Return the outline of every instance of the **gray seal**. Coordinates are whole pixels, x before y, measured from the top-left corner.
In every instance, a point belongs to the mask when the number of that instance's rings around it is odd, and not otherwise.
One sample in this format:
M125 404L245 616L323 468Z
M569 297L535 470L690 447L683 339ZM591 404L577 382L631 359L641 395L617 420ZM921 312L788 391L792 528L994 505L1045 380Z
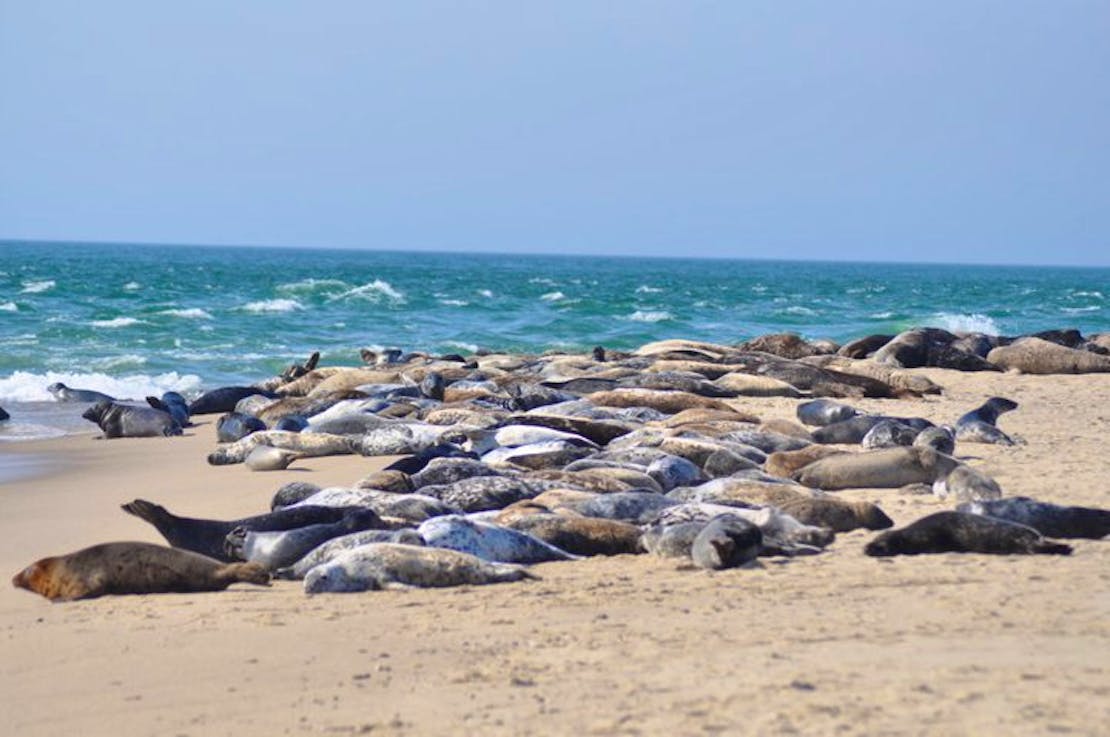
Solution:
M168 413L148 407L141 407L117 404L109 401L101 401L89 408L82 414L83 418L97 424L103 432L105 438L174 436L182 434L182 428Z
M1015 401L1000 397L992 397L978 408L962 416L957 420L955 436L957 440L985 443L1008 445L1014 445L1014 441L1005 433L996 427L998 416L1005 412L1011 411L1019 407Z
M47 387L47 391L59 402L81 402L86 403L109 402L115 402L120 401L109 395L94 390L74 389L68 387L63 383L57 382L51 384Z
M333 523L314 524L283 531L255 532L242 527L235 528L225 537L225 551L229 557L260 564L269 570L274 570L292 565L317 546L333 538L352 533L381 527L383 521L370 509L353 508L347 510L342 519Z
M1011 554L1070 554L1073 550L1070 546L1045 540L1038 531L1030 527L999 519L961 512L945 511L927 516L903 528L882 533L864 547L866 555L878 557L956 552L1006 555Z
M430 519L422 523L417 530L428 546L449 549L471 554L488 561L525 564L563 560L573 560L579 558L526 533L494 524L482 522L457 515L448 515Z
M870 429L861 440L861 445L868 449L877 449L912 445L921 430L912 427L895 420L884 420Z
M516 564L492 563L468 554L442 548L431 548L389 543L372 543L343 552L327 563L315 567L306 574L304 584L305 593L344 592L419 587L444 587L512 582L535 577Z
M858 415L858 411L850 406L827 399L822 398L800 403L796 409L796 415L803 424L811 426L825 426L850 419Z
M650 554L666 558L689 558L694 541L707 523L706 521L686 521L673 524L657 524L650 527L643 533L640 545Z
M311 550L289 567L279 569L273 573L275 578L301 580L312 568L330 561L343 552L372 543L392 543L419 546L425 545L423 538L412 528L403 528L398 530L365 530L344 535L330 539Z
M254 432L266 430L266 424L256 417L238 412L231 412L220 416L216 421L217 443L230 443L235 442Z
M225 541L228 534L239 526L247 530L264 531L287 530L314 524L336 522L342 519L347 509L340 507L302 506L279 510L268 514L228 521L179 517L168 512L164 507L142 499L138 499L121 507L124 511L153 525L172 547L189 550L226 562L234 561L225 551Z
M691 551L692 560L698 567L715 570L733 568L752 562L759 556L762 546L762 534L759 528L750 522L732 514L723 514L711 519L694 539Z
M929 447L944 455L953 455L955 448L955 436L953 430L945 425L924 429L915 437L912 444L917 447Z
M1100 539L1110 534L1110 510L1075 506L1064 506L1038 501L1028 497L1013 497L991 501L980 501L965 503L958 506L957 511L982 515L1030 526L1047 537Z

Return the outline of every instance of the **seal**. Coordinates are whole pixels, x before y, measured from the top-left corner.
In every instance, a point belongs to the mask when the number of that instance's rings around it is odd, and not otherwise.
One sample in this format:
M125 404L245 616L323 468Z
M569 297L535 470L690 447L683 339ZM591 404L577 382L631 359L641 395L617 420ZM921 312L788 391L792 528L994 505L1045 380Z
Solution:
M914 439L912 444L917 447L929 447L944 455L952 455L955 450L955 436L953 430L945 425L922 430Z
M285 484L276 491L271 502L271 511L296 504L305 500L320 491L322 487L310 482L294 481Z
M168 512L164 507L142 499L137 499L121 506L124 511L153 525L173 547L193 551L224 562L235 561L226 554L224 545L227 535L233 530L240 527L248 530L265 531L287 530L314 524L336 522L342 519L347 509L340 507L296 506L253 517L227 521L179 517Z
M267 430L265 423L256 417L235 411L220 416L216 421L217 443L230 443L235 442L255 432Z
M468 477L449 484L420 487L420 493L437 499L464 512L476 512L497 510L521 500L532 498L548 488L556 488L562 485L555 482L529 481L523 477L493 476Z
M233 386L218 388L205 393L190 403L188 410L190 415L196 415L226 413L234 411L237 403L244 398L255 395L260 395L271 398L277 398L279 395L254 387Z
M1029 526L1035 529L1046 537L1100 539L1110 534L1110 510L1075 506L1064 506L1038 501L1028 497L1012 497L1007 499L968 502L958 506L957 511L987 516Z
M916 555L948 552L998 554L1070 554L1073 550L1070 546L1045 540L1034 528L999 519L960 512L947 511L931 514L906 527L882 533L865 546L865 553L870 556Z
M962 441L1008 445L1014 445L1014 441L1005 433L996 427L996 422L999 415L1017 408L1018 404L1011 400L1000 397L991 397L983 405L959 418L956 423L955 438Z
M241 527L234 528L225 538L225 551L229 557L259 564L271 571L292 565L319 545L331 539L351 533L380 528L383 522L376 513L369 509L352 508L347 510L342 519L333 523L316 524L284 531L257 532Z
M182 428L168 413L148 407L141 407L117 404L109 401L103 401L95 404L83 413L82 417L98 425L101 429L105 438L174 436L182 434Z
M915 418L893 417L874 415L861 415L856 417L819 428L812 433L815 442L825 444L854 444L861 443L866 434L878 424L885 421L895 421L919 430L923 430L935 425L924 418Z
M259 444L249 452L244 462L247 467L254 471L263 471L284 470L294 461L302 457L297 453Z
M276 430L266 430L253 432L237 441L225 445L210 453L207 458L209 465L230 465L244 462L249 454L258 446L266 446L297 453L303 457L315 457L352 454L355 450L353 440L345 436L322 433L298 433Z
M120 401L109 395L94 390L74 389L68 387L63 383L57 382L51 384L47 387L47 391L59 402L80 402L87 403L110 402L115 402Z
M417 546L424 546L424 540L415 530L408 528L397 530L366 530L336 537L328 540L310 551L292 565L274 572L275 578L301 580L312 568L330 561L343 552L372 543L392 543Z
M829 447L825 445L816 444L792 451L777 451L768 455L764 465L766 472L775 476L787 478L801 468L822 458L846 452L839 449Z
M161 398L150 396L146 397L146 401L152 408L166 412L183 428L191 424L187 404L183 396L179 393L170 391L163 394Z
M1013 370L1028 374L1073 374L1103 372L1110 372L1110 356L1101 355L1088 351L1071 348L1035 337L1024 337L1009 345L995 348L987 355L987 361L1007 370Z
M569 553L580 556L634 554L641 552L640 544L641 528L628 523L611 520L542 513L520 516L508 524L510 528L527 533L545 542Z
M739 506L739 502L727 505L708 503L687 503L661 510L654 523L665 526L686 522L697 522L703 525L719 514L731 514L746 520L759 528L763 536L763 548L760 554L764 556L815 554L835 540L835 534L829 529L807 525L772 506L754 508Z
M957 464L956 460L935 452L931 448L911 447L889 448L861 453L833 455L809 464L793 474L792 478L805 486L827 490L837 490L851 488L897 488L910 484L927 482L931 483L947 475Z
M442 459L476 459L477 455L461 448L451 443L443 442L388 464L383 470L388 471L399 471L411 475L417 474L425 469L433 460Z
M641 547L648 553L659 557L670 558L690 558L694 541L707 523L706 521L686 521L673 524L656 524L651 526L643 532L640 543Z
M921 430L902 423L896 420L884 420L873 427L865 434L861 441L863 447L869 449L877 449L912 445Z
M853 418L860 414L857 410L848 405L822 398L800 403L796 409L796 414L800 422L806 425L822 427Z
M305 593L344 592L417 587L448 587L462 585L479 585L517 581L535 577L520 565L489 562L468 554L442 548L431 548L389 543L371 543L341 553L329 562L312 568L304 578Z
M528 564L561 560L575 560L579 558L524 532L456 515L449 515L428 519L416 529L429 547L445 548L471 554L484 560L495 562Z
M598 406L623 408L636 407L647 407L668 414L675 414L685 409L700 408L731 410L729 406L719 399L709 398L686 392L631 388L619 388L609 391L596 392L589 395L589 400ZM752 421L758 422L757 418L752 417Z
M484 453L481 457L482 462L494 466L510 467L515 466L536 470L561 468L574 461L592 454L593 449L563 440L552 440L511 447L499 447Z
M762 533L756 525L733 514L722 514L711 519L699 532L693 542L691 549L691 557L695 565L705 569L717 570L738 567L754 561L760 554L762 547Z
M115 594L134 594L219 591L238 581L267 586L271 577L263 567L250 563L226 564L195 553L142 542L117 542L97 545L65 555L41 559L18 573L12 580L13 585L39 594L53 601L69 601Z
M953 498L961 502L974 501L986 501L999 499L1002 495L1002 491L996 481L985 474L963 463L959 463L947 473L935 480L932 487L933 494L939 498L944 499Z

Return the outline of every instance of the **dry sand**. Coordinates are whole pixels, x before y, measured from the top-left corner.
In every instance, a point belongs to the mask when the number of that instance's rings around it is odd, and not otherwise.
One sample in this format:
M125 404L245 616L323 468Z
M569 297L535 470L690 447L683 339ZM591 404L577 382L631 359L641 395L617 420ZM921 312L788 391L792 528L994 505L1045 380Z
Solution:
M216 594L111 597L57 605L24 591L0 586L2 735L556 734L1105 734L1110 727L1110 541L1076 541L1072 557L944 555L875 560L861 554L872 532L842 534L824 555L796 560L764 559L759 569L707 573L642 555L535 566L542 581L448 590L305 596L298 583L278 582L269 590L242 586ZM181 514L220 518L265 512L273 490L290 479L348 485L382 461L354 457L311 459L283 472L253 473L243 467L208 467L203 457L215 444L209 423L185 438L103 441L87 436L0 447L0 464L34 452L57 466L45 475L0 486L0 569L12 574L37 558L111 540L160 540L152 527L119 511L119 504L142 496ZM991 395L1002 394L1022 403L998 424L1027 443L1013 448L964 444L957 450L999 481L1009 495L1028 494L1047 501L1110 507L1110 375L1037 377L932 371L925 373L948 389L943 399L860 402L856 405L950 422ZM946 506L931 497L904 496L894 491L860 490L841 493L879 503L901 525ZM794 400L742 401L764 417L793 417Z

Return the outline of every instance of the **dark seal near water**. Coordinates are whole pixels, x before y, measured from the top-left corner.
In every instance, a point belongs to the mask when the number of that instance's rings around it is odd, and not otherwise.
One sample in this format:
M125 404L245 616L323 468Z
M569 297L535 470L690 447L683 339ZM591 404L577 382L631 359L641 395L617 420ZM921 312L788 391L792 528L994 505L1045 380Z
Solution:
M271 577L263 567L252 563L224 563L196 553L142 542L117 542L93 546L67 555L44 558L28 566L12 579L13 585L39 594L53 601L68 601L114 594L136 594L217 591L237 582L267 585Z
M1076 538L1099 539L1110 534L1110 510L1073 506L1064 506L1041 502L1028 497L1013 497L989 501L968 502L957 507L958 511L987 516L1029 526L1046 536L1057 538Z
M946 511L927 516L903 528L882 533L864 547L866 555L878 557L956 552L1006 555L1011 554L1070 554L1073 550L1070 546L1046 540L1037 530L1027 526L989 517L960 512Z
M106 438L175 436L183 434L181 426L166 412L148 407L141 407L117 404L102 400L82 413L82 417L98 425Z

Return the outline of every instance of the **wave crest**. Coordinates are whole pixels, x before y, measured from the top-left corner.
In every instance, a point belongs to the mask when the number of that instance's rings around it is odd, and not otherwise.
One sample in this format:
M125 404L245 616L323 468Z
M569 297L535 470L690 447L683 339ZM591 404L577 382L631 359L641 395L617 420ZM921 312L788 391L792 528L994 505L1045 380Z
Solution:
M55 287L57 282L53 280L41 280L39 281L26 281L22 283L23 288L22 293L32 294L45 292Z
M292 299L282 299L263 300L248 303L241 308L245 311L255 313L274 313L289 312L304 309L303 305L299 301Z
M937 326L954 333L983 333L987 335L1001 335L1000 327L989 316L979 313L965 314L937 313L933 318Z
M197 392L201 386L200 377L191 374L181 375L176 372L170 372L153 376L140 374L116 377L101 373L69 373L48 371L42 374L16 370L10 377L0 379L0 400L10 402L24 402L53 401L53 397L46 391L46 387L55 382L61 382L72 388L89 389L102 392L121 399L140 400L149 395L159 396L166 391L175 391L185 394Z

